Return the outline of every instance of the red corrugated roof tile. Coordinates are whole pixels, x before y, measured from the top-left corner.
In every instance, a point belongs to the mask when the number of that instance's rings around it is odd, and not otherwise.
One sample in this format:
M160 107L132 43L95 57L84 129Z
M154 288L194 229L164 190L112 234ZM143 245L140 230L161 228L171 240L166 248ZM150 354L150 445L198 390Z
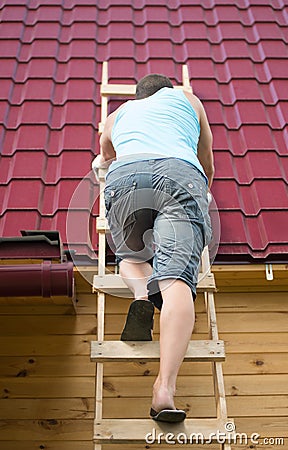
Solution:
M49 158L47 164L45 181L48 183L58 183L62 178L64 179L68 178L81 180L87 173L90 169L89 165L88 165L91 161L91 152L90 148L88 149L82 149L79 151L71 150L67 151L63 151L53 158Z
M54 216L58 210L66 210L75 191L80 180L75 180L61 180L61 183L54 185L45 186L43 193L41 209L41 216ZM84 204L89 202L89 190L82 197ZM54 201L56 197L57 201Z
M194 92L203 100L213 130L216 173L213 191L219 208L222 231L218 259L276 258L283 259L288 251L288 215L287 186L288 182L287 129L288 112L287 69L287 0L240 0L235 3L225 0L207 0L191 6L191 0L134 0L97 0L51 0L48 4L42 0L4 0L0 7L0 146L1 156L0 169L1 195L0 233L4 236L19 235L20 229L59 229L64 243L68 240L77 252L94 259L97 246L95 223L97 212L97 186L88 179L80 183L90 170L91 161L99 148L97 128L100 117L100 103L101 61L109 60L109 82L114 83L134 83L149 72L165 73L176 83L181 83L181 64L188 65ZM109 112L121 103L112 100Z
M42 180L20 179L15 179L6 186L1 186L1 195L2 199L1 203L0 214L1 215L5 214L7 210L30 210L34 210L38 209L39 201L39 194L43 188Z
M259 179L267 180L269 181L275 179L285 179L285 171L282 166L286 159L280 159L276 152L272 151L267 151L264 153L261 151L254 151L246 154L244 158L240 157L233 157L233 164L235 169L235 173L230 178L234 176L240 185L250 185L254 180ZM227 171L227 162L223 164ZM221 161L220 152L217 159ZM227 158L226 153L221 156Z
M226 180L224 179L218 181L214 193L219 199L217 204L220 210L238 210L246 212L246 217L257 216L264 210L272 211L273 210L281 210L287 207L287 186L283 180L269 180L269 182L265 180L257 180L250 184L240 186L236 181L229 184L229 197L221 196L221 192L225 189L226 184ZM277 204L275 204L275 197L277 200Z
M47 161L47 157L43 151L23 151L25 150L16 152L13 158L3 158L3 164L9 164L9 169L5 170L4 166L1 172L1 183L6 184L10 183L13 180L19 180L24 179L31 180L36 178L41 180L43 176L44 170L45 165ZM2 167L2 161L1 164Z
M1 236L20 236L20 229L30 229L35 230L40 229L39 225L39 221L40 217L38 212L33 210L20 210L22 209L8 210L8 208L1 218L0 223L0 232Z

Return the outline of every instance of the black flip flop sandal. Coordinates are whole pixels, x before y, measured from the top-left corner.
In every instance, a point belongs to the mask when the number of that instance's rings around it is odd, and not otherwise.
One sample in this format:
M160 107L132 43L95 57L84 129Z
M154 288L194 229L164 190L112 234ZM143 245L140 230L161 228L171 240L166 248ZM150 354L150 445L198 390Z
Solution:
M157 421L173 423L178 423L184 421L186 417L186 414L184 410L172 409L164 409L157 413L152 407L150 410L150 415L153 420Z
M152 341L153 318L154 314L154 305L148 300L135 299L130 305L128 312L126 321L121 337L121 341Z

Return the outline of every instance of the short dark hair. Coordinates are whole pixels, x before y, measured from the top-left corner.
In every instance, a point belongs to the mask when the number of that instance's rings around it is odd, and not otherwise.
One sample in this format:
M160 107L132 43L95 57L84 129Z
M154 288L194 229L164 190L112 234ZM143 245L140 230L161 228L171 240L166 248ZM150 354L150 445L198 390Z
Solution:
M163 75L159 74L151 74L144 77L137 83L136 90L136 99L141 99L146 98L152 95L164 87L173 88L173 86L169 78Z

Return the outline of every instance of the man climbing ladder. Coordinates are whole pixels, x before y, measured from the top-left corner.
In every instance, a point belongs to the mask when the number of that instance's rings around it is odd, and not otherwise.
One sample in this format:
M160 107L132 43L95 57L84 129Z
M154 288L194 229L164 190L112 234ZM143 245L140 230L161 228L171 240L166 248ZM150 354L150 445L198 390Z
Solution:
M136 88L136 100L126 102L107 118L100 141L101 150L93 164L93 169L110 167L106 178L105 199L108 220L116 255L120 262L120 274L135 296L130 306L125 326L121 336L121 340L151 340L154 305L160 309L160 369L153 390L151 417L158 421L176 422L184 420L186 416L184 411L176 409L173 400L178 372L186 352L194 324L194 303L201 251L211 238L211 230L208 212L207 190L211 185L214 173L212 149L212 136L203 105L196 96L187 92L174 89L169 79L162 75L152 74L140 80Z

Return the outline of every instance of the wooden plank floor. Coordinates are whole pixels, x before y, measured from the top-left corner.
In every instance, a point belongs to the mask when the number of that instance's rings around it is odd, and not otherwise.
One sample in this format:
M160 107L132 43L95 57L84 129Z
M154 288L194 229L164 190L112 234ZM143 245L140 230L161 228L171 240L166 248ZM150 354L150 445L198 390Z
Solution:
M96 297L84 292L78 296L78 312L76 316L69 305L50 305L46 300L40 307L36 302L15 304L0 299L0 449L7 450L92 450L95 382L95 364L90 362L90 340L96 340ZM287 292L224 292L220 291L215 295L220 338L226 342L227 361L223 364L229 415L234 418L237 432L258 433L264 438L285 438L285 443L277 448L288 448L288 382L288 357ZM105 363L104 380L104 418L128 417L146 418L150 407L152 385L158 368L158 363L149 362L120 363ZM210 363L187 363L181 365L176 402L178 407L186 409L189 418L213 417L215 413ZM128 305L128 300L107 297L106 339L118 340ZM197 318L194 339L207 339L203 299L199 296L197 302ZM261 445L252 448L276 449L277 445ZM154 338L158 338L159 326L156 318ZM108 446L102 448L120 450L120 445ZM170 449L162 444L153 448ZM127 445L127 450L136 448L132 445ZM219 448L209 444L209 450ZM244 447L237 445L232 448L236 450Z

